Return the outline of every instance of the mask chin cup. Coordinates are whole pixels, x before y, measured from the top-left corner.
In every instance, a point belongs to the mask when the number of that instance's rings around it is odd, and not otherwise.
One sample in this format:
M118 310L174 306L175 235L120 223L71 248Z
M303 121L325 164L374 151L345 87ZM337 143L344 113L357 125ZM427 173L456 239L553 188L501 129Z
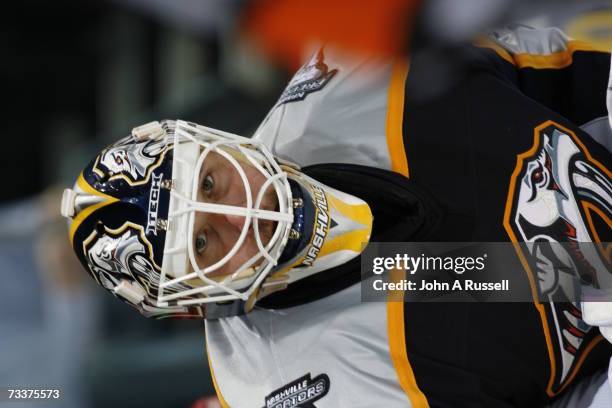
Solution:
M292 172L289 177L300 185L304 194L304 219L308 220L300 239L304 241L298 252L287 261L277 267L264 283L258 297L262 298L270 294L284 289L290 284L318 273L323 273L328 270L345 263L359 255L368 243L372 232L373 216L370 208L364 200L349 194L342 192L317 181L300 172Z

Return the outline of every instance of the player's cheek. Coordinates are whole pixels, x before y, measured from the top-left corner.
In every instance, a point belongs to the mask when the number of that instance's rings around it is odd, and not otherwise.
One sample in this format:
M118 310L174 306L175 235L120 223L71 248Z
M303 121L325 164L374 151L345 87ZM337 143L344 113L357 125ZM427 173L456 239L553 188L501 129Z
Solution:
M215 253L220 254L219 259L224 256L231 251L237 242L240 236L242 228L237 228L237 226L226 222L218 226L215 232L215 236L216 240L215 245ZM245 244L243 242L239 248L237 253L234 255L240 255L242 251ZM244 227L244 224L241 225Z
M251 176L254 196L257 197L264 184L267 179L258 171L252 168L251 172ZM264 193L264 198L269 198L269 193L273 191L273 186L269 185Z
M229 241L232 235L231 231L224 231L222 227L219 227L209 230L208 245L205 255L207 267L215 264L225 257L226 254L228 254L232 247ZM210 273L211 277L224 275L233 272L229 270L231 259L227 263L216 270Z
M240 163L241 168L246 176L251 193L251 197L253 201L253 205L262 186L265 181L265 178L259 171L248 164L244 163ZM244 184L240 176L236 170L233 175L235 176L233 186L234 184L234 192L241 195L242 200L244 200L245 196Z

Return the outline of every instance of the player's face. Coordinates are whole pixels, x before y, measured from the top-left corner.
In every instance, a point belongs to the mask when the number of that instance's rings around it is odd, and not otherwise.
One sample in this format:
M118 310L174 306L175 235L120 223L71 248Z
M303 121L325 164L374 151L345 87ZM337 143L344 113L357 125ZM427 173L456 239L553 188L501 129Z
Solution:
M245 222L245 217L241 216L197 212L195 218L193 241L195 257L199 268L203 269L214 264L225 256L231 250L238 240ZM199 176L199 184L198 201L202 202L229 205L243 207L247 206L245 187L237 169L225 158L218 153L210 152L204 161ZM218 269L210 273L211 277L231 274L252 257L259 252L256 242L252 222L245 240L237 252L231 259ZM259 171L247 163L239 162L247 177L251 190L252 202L254 202L266 179ZM264 220L259 220L259 234L264 247L270 240L276 226L275 222ZM265 210L273 210L277 208L278 202L274 189L270 187L265 192L259 208Z

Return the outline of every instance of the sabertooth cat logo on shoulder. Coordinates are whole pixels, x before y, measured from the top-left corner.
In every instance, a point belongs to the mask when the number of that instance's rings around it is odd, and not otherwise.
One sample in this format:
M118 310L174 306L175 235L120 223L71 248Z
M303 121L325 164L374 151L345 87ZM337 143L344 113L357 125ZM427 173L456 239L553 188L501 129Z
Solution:
M265 397L265 404L263 408L316 408L314 402L321 399L328 393L330 386L329 377L325 374L319 375L311 379L311 374L309 373L274 391Z
M323 50L321 49L297 72L279 98L278 105L291 102L303 100L309 94L322 89L338 71L337 69L329 70L327 65L325 64Z
M573 281L568 275L579 273L582 281L597 288L600 283L612 280L610 273L612 269L612 249L608 239L612 222L612 189L611 172L603 163L592 157L587 148L573 132L552 121L546 121L534 130L534 144L530 150L520 154L511 180L504 220L504 227L514 243L522 243L519 255L527 259L538 259L534 264L525 267L532 280L533 288L545 302L547 324L552 344L557 369L552 372L548 391L551 396L561 389L566 381L570 381L591 347L598 341L596 332L582 320L580 305L569 300L575 298L568 295L575 290ZM553 251L546 249L546 243L566 243ZM582 271L588 271L585 277Z

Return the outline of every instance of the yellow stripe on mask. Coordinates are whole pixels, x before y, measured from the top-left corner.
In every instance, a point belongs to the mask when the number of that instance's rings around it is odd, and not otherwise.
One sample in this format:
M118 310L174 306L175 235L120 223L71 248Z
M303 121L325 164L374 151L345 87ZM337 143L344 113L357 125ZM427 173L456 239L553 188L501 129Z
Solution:
M103 198L103 201L88 207L79 212L70 225L69 235L71 244L73 243L75 233L85 219L86 219L93 213L99 209L115 202L119 201L117 198L110 196L95 189L85 181L82 172L78 178L76 183L78 187L86 193Z

